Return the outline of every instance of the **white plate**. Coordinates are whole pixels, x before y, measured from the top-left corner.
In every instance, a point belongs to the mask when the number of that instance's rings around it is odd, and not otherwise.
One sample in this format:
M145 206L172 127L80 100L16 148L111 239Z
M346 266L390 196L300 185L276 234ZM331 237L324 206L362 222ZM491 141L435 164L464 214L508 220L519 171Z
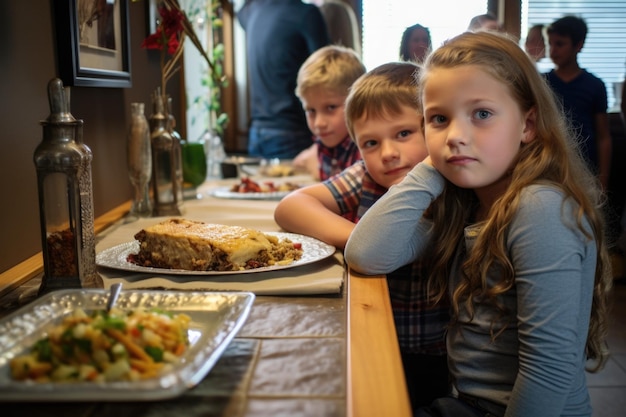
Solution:
M148 267L140 266L130 262L127 259L129 255L138 253L140 244L136 241L124 243L102 251L96 255L96 265L127 271L149 273L155 274L184 275L222 275L245 274L272 271L292 268L316 262L324 259L334 254L336 249L335 247L311 237L296 234L275 232L263 232L269 235L275 236L281 239L287 238L296 243L301 243L303 251L302 257L298 260L286 265L278 265L249 269L238 271L197 271Z
M0 320L0 401L142 401L173 398L199 383L210 371L247 319L255 297L251 292L192 292L172 291L122 290L116 306L123 310L142 308L156 308L174 313L184 313L192 317L189 326L190 348L171 369L154 378L131 382L125 381L98 383L90 382L64 383L37 383L30 381L14 381L10 375L9 363L12 358L25 352L51 328L78 307L88 311L105 309L109 291L99 289L55 290Z
M217 187L211 191L211 195L218 198L232 199L253 200L273 200L277 201L280 200L290 193L291 191L263 192L237 192L231 191L231 187Z

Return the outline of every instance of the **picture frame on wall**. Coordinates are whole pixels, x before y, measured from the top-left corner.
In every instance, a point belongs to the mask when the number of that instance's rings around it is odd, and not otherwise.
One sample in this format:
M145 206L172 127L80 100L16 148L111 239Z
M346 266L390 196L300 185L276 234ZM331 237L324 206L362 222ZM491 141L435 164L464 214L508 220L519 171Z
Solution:
M131 87L129 23L128 0L55 0L53 4L56 36L57 54L59 76L66 86L126 88Z

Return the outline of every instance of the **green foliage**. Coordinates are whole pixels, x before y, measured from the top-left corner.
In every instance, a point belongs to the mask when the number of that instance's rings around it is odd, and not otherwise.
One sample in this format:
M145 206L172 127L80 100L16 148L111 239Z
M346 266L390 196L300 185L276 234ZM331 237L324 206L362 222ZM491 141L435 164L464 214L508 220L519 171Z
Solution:
M195 97L191 101L191 105L204 110L208 116L208 127L216 132L221 136L228 123L229 119L228 115L222 111L222 89L228 86L228 81L223 68L225 48L223 42L221 42L223 35L222 31L223 25L222 15L223 13L222 0L193 0L188 6L187 13L191 20L199 17L206 22L210 22L210 44L207 54L211 59L213 63L212 71L208 68L201 80L201 85L209 90L209 94L201 94ZM197 121L194 116L191 122L194 125Z

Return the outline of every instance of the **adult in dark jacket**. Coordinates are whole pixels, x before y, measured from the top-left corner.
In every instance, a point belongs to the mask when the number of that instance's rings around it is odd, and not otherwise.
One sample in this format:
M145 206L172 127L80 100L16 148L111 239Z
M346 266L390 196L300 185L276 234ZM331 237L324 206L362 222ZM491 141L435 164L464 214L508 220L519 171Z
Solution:
M311 53L330 43L328 32L322 15L317 6L304 3L300 0L248 0L238 13L238 19L246 33L248 70L249 78L251 123L249 129L248 151L251 156L290 159L312 144L312 135L306 124L306 118L299 99L295 95L296 79L299 68Z

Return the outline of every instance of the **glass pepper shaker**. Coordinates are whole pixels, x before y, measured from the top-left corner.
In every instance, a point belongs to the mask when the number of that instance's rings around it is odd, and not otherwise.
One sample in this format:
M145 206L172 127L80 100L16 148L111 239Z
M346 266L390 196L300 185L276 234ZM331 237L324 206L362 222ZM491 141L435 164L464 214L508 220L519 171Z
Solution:
M73 288L103 288L102 278L97 274L95 259L95 241L91 165L92 156L91 151L82 141L82 131L83 121L75 119L70 112L69 99L69 91L65 91L61 79L53 79L48 84L48 91L50 114L48 118L40 122L43 128L43 139L34 152L34 162L37 174L44 269L44 276L39 290L40 294L56 289Z
M159 88L153 96L153 112L150 116L149 121L151 132L152 167L153 207L153 216L176 216L181 215L182 195L182 184L179 180L177 170L182 164L180 160L180 147L176 147L173 138L168 129L168 118L165 109L164 99Z

